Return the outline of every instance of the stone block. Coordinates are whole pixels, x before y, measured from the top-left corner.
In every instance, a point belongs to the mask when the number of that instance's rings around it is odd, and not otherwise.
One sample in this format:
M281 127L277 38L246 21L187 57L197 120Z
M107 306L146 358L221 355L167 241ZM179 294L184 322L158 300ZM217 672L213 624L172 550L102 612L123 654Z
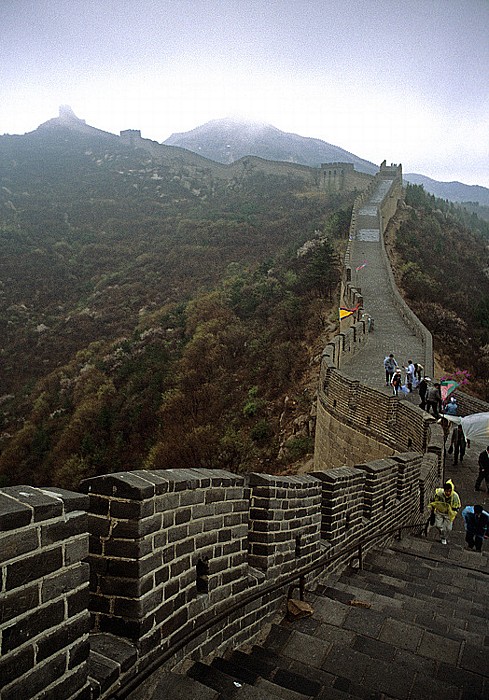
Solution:
M137 474L128 471L104 475L90 478L81 482L80 486L83 493L87 493L110 496L117 498L133 499L137 501L152 498L156 493L155 485L139 475L141 471Z
M18 532L14 532L0 533L0 545L1 561L5 562L13 558L18 557L35 550L39 547L39 528L35 527L23 528L21 538Z
M39 489L44 495L61 499L63 503L63 510L65 514L75 511L88 511L90 498L82 493L70 491L56 487L44 488Z
M18 502L11 497L5 496L5 489L0 490L0 530L4 532L10 530L21 528L26 526L33 522L33 510L31 507Z
M49 693L57 700L68 698L71 700L91 700L90 688L87 681L87 665L85 664L69 674L65 674L52 689Z
M32 638L62 623L64 619L64 601L61 600L28 613L20 618L12 625L4 629L2 633L2 647L1 651L2 655L6 654L20 646Z
M37 522L58 517L63 514L63 502L58 498L47 494L47 492L43 492L38 489L28 486L13 486L2 489L3 493L7 494L21 503L33 509L33 522Z
M69 618L77 615L88 609L90 598L88 585L67 596L67 617Z
M88 529L88 520L85 512L73 512L66 515L65 518L54 521L41 526L41 546L48 546L57 542L62 541L83 533L86 533Z
M90 620L88 614L67 622L59 627L53 632L42 636L38 642L38 649L36 661L39 663L52 656L61 650L71 645L90 631Z
M112 518L127 520L139 521L154 514L154 499L148 499L139 501L135 499L133 500L120 500L115 498L110 500L110 514Z
M120 667L116 662L95 652L91 652L88 661L88 673L89 677L94 679L99 684L102 694L106 692L118 679L120 675Z
M65 652L47 661L40 665L36 665L33 670L11 686L11 688L7 688L2 691L2 700L30 700L36 695L42 691L56 680L62 678L66 667L66 652Z
M6 591L11 590L20 586L24 586L30 582L40 578L60 569L63 563L62 550L61 546L56 548L27 556L6 566Z
M57 598L61 596L65 596L76 589L88 584L90 572L88 563L79 563L78 565L68 568L62 568L55 573L43 579L41 586L41 602L44 603Z
M40 585L37 581L29 586L13 590L9 593L3 593L0 598L0 619L3 624L17 616L37 608L40 602Z
M70 566L87 559L89 552L89 535L84 533L65 543L65 555L64 562L65 566Z
M0 658L0 678L2 682L2 687L6 687L16 679L25 675L34 667L35 659L34 647L31 645L16 653L4 655Z

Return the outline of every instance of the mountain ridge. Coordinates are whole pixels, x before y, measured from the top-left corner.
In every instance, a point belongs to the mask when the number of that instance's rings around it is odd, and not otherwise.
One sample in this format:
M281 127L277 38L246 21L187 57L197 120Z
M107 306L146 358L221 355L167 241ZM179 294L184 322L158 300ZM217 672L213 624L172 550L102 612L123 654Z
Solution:
M174 133L164 141L164 145L177 145L199 153L213 160L227 164L246 156L252 155L267 159L305 165L312 167L320 167L321 163L330 162L352 162L358 171L373 174L378 171L378 166L337 146L328 143L323 140L282 131L272 125L260 122L251 122L227 118L210 121L187 132Z
M243 120L227 117L212 120L187 132L175 132L162 143L142 138L140 144L151 151L162 150L166 147L183 150L220 166L230 166L247 157L255 157L264 160L298 166L319 168L321 163L338 162L352 163L359 172L376 174L378 166L350 152L319 139L282 131L272 125L259 121ZM475 211L487 220L489 215L485 208L489 206L489 188L478 185L468 185L459 181L443 182L418 173L403 173L403 179L411 184L422 185L428 194L460 204L472 204ZM86 134L113 139L120 139L125 132L118 135L91 126L76 116L70 106L61 104L58 116L43 123L30 134L52 128L63 127Z

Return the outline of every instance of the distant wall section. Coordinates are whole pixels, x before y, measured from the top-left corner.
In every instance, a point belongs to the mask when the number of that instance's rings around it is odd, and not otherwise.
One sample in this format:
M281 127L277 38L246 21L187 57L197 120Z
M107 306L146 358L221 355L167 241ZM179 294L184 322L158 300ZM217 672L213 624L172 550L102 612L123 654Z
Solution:
M374 176L362 172L356 171L352 163L340 162L334 162L332 163L322 163L320 169L320 188L328 192L342 192L353 191L357 189L361 191L366 189Z

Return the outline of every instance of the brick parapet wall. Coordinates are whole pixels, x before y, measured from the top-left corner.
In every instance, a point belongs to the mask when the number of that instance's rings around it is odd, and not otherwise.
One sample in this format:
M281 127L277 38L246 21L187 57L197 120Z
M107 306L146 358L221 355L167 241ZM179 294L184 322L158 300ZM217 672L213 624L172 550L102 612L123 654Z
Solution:
M251 474L250 479L251 497L249 527L249 564L272 575L278 573L283 574L311 563L320 553L320 521L321 487L317 479L305 475L298 477L279 477L263 474Z
M343 566L351 559L353 550L366 535L383 533L390 526L416 518L424 497L436 480L437 459L433 454L420 477L422 455L411 453L357 466L292 477L253 474L243 477L219 470L138 471L107 475L84 481L86 496L20 487L0 492L0 522L2 526L2 657L0 669L7 682L1 700L34 698L46 686L65 700L109 697L116 689L129 684L177 644L179 648L171 663L190 654L202 656L224 645L248 641L281 606L290 583L305 571L310 582ZM90 532L90 601L88 595L87 528ZM200 584L199 590L199 561L208 565ZM93 624L89 642L89 608ZM424 489L423 478L431 485Z
M89 523L91 531L90 562L92 571L91 596L95 630L125 636L137 642L142 657L156 646L174 643L189 621L198 617L209 604L218 607L247 587L247 541L249 500L248 489L243 478L218 470L169 470L160 472L142 471L101 476L86 481L81 485L90 495ZM198 565L208 570L208 574L201 574L201 582L209 584L204 599L197 589Z
M0 700L30 700L37 697L82 698L90 696L87 675L90 620L87 607L88 597L89 565L83 561L88 553L87 509L88 499L84 496L58 489L39 489L28 486L0 488L0 560L1 564L0 593L0 641L1 647L0 670Z

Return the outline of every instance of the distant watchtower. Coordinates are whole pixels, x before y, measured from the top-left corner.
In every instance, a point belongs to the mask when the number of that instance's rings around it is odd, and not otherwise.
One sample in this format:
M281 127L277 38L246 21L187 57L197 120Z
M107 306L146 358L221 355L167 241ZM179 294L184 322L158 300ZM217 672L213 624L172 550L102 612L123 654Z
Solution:
M141 131L139 130L127 129L129 130L120 131L120 137L123 142L135 148L142 139L141 135Z

